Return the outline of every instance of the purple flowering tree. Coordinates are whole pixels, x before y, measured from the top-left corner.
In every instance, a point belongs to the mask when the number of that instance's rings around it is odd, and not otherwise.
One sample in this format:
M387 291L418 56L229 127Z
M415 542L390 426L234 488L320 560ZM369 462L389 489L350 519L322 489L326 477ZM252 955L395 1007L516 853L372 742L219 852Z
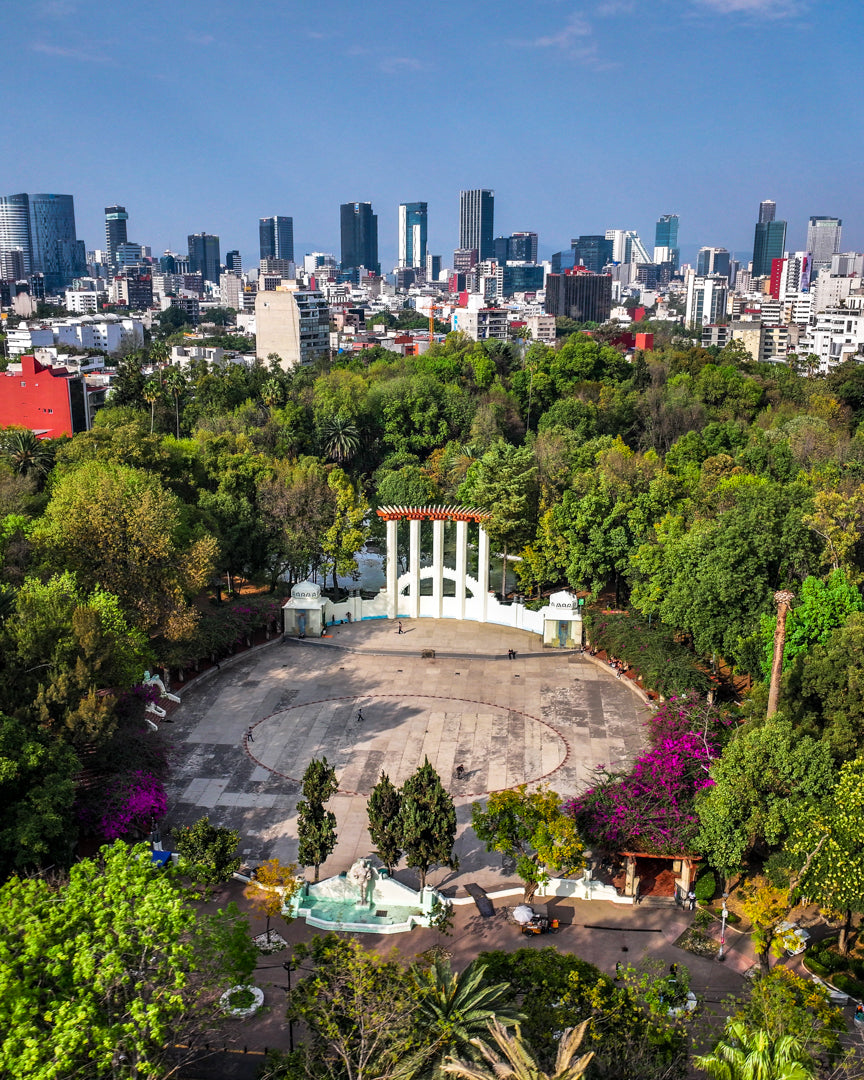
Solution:
M123 773L106 780L97 797L89 799L86 806L79 806L79 814L85 826L109 841L125 836L134 830L147 833L154 824L164 818L167 808L166 793L161 779L152 773L140 769L131 772Z
M607 848L626 848L657 854L678 854L690 851L699 825L694 807L696 792L714 784L709 775L710 764L720 754L731 721L695 694L668 700L648 721L650 749L626 772L613 772L600 766L596 784L583 794L565 804L565 810L576 820L580 834L590 843Z

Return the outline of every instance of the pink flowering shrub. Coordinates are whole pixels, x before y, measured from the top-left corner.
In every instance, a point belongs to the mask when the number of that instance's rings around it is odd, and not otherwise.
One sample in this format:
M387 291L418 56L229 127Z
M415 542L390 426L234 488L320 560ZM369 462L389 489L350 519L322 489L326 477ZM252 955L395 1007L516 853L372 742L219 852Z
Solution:
M109 841L122 837L135 830L148 833L154 824L164 817L167 809L167 801L164 786L160 778L143 770L135 770L106 780L98 796L79 808L79 815L86 826Z
M637 760L629 772L612 772L601 766L598 770L598 782L582 795L568 801L564 809L576 819L581 834L588 843L607 848L630 849L659 854L685 853L690 850L699 825L694 808L696 792L713 784L709 774L710 764L719 754L732 722L694 693L685 697L671 698L648 721L650 749Z

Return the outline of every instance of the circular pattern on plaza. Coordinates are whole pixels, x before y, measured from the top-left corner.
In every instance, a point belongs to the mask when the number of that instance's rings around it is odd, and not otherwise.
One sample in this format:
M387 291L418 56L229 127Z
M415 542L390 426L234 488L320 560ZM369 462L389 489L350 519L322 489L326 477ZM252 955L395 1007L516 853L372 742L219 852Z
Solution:
M459 795L471 797L545 779L566 763L570 750L565 738L546 721L496 704L467 698L408 694L371 694L338 696L292 706L269 715L254 725L247 751L256 764L285 779L299 782L310 760L321 757L325 747L338 746L335 766L341 794L368 796L383 770L398 787L428 759L447 785L457 782ZM456 782L456 769L462 765L463 777Z

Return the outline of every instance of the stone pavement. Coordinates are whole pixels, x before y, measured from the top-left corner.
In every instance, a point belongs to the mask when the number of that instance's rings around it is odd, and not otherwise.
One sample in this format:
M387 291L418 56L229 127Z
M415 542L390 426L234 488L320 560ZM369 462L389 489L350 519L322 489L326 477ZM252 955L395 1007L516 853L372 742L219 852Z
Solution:
M175 749L166 826L186 825L206 813L214 823L239 829L244 857L253 863L276 855L285 862L297 859L296 808L303 771L311 759L324 756L336 766L340 790L329 804L337 816L338 843L321 876L341 872L370 851L365 801L382 770L398 785L428 758L453 796L457 808L459 872L440 871L430 876L433 884L449 887L473 880L490 890L512 881L513 873L480 845L469 826L471 803L492 790L544 780L565 797L583 789L598 765L614 766L630 762L643 745L643 723L648 711L629 685L578 654L540 649L535 635L503 627L450 620L403 620L403 635L386 619L332 627L324 640L302 642L292 638L243 657L220 672L185 688L182 703L172 714ZM454 776L459 763L465 768L463 780ZM516 659L508 660L507 649L516 649ZM435 658L421 657L430 648Z

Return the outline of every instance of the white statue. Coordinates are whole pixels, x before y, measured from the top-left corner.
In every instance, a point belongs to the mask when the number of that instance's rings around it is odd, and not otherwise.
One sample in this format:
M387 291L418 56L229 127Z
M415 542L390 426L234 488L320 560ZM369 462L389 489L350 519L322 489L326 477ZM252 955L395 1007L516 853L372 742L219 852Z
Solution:
M348 872L348 879L357 886L359 893L359 898L356 906L361 907L366 905L367 901L366 895L369 884L373 879L374 873L373 869L368 860L360 858L351 867Z
M163 681L158 675L152 675L147 669L142 680L142 684L146 686L153 686L159 689L161 697L179 703L180 697L167 691Z

